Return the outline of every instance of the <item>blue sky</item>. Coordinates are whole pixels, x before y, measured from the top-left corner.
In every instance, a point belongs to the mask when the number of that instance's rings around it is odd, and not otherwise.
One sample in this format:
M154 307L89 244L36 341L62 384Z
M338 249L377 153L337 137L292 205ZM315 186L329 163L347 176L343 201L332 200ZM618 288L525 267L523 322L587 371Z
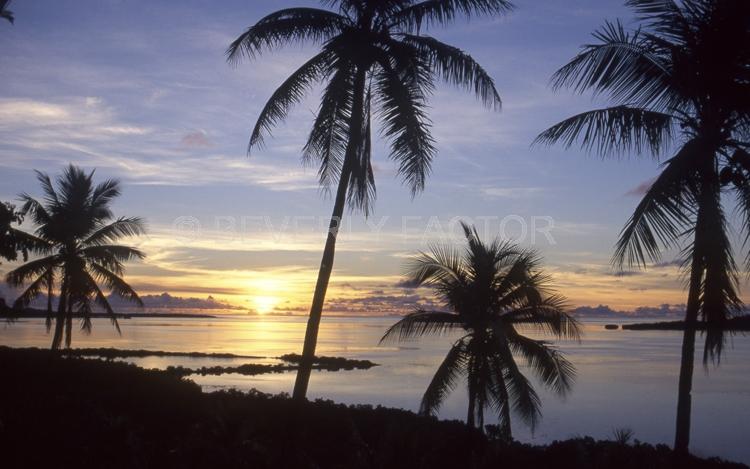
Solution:
M315 169L300 166L299 155L316 107L317 89L278 127L264 149L245 155L249 133L264 102L283 79L309 56L315 47L293 46L232 67L226 63L224 52L231 40L267 13L286 6L318 6L313 1L161 1L67 0L13 2L16 25L0 24L0 39L3 43L0 106L0 200L10 200L23 191L39 194L32 169L55 173L70 162L96 171L99 177L118 177L124 182L124 194L115 207L117 214L145 216L150 236L133 241L150 255L145 262L129 267L129 279L145 293L168 292L179 295L213 295L249 309L303 311L307 305L324 240L318 227L330 213L332 202L318 192ZM638 201L637 188L655 175L659 165L648 156L604 160L574 149L530 147L535 135L560 119L603 103L568 91L552 92L547 83L552 72L575 54L604 20L620 18L632 27L632 19L619 0L517 0L517 10L504 18L463 21L427 32L472 54L492 75L504 101L499 114L483 108L472 96L444 85L431 98L430 115L439 152L425 192L414 199L396 178L383 141L377 141L375 158L378 198L370 224L355 212L341 237L330 297L333 304L375 294L394 298L394 306L413 293L396 288L404 257L434 241L456 240L456 216L487 225L487 236L499 233L503 218L506 236L520 236L520 224L548 228L554 244L539 232L533 243L529 233L519 241L539 249L560 290L576 305L605 303L620 309L683 302L682 284L674 266L661 266L638 275L615 276L608 262L617 234Z

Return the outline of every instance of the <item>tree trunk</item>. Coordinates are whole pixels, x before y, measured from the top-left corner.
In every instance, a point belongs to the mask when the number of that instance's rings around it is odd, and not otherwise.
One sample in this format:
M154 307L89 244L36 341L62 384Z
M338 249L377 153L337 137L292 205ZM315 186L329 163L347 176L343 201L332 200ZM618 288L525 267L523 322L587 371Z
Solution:
M704 276L704 243L710 242L703 233L705 221L705 204L710 203L711 193L709 185L704 182L701 186L701 190L698 214L696 218L693 255L690 274L689 289L681 354L681 363L678 388L678 398L674 450L679 453L685 454L689 453L689 447L691 420L692 383L694 367L695 339L697 323L700 305L700 291Z
M474 428L475 426L475 400L473 395L471 391L469 391L468 399L469 403L468 402L467 422L467 426Z
M68 349L71 347L72 339L72 318L73 314L72 310L72 306L69 301L67 310L65 328L65 348Z
M510 401L507 401L505 406L503 408L503 422L502 424L504 437L509 441L512 441L511 414L510 416Z
M55 328L51 348L53 350L58 350L62 342L66 311L67 311L67 294L68 284L67 279L63 274L63 276L57 314L56 313Z
M323 255L320 266L313 299L307 325L303 350L293 392L293 399L298 400L305 400L313 363L324 302L334 261L336 239L342 219L350 177L350 162L355 156L360 146L363 112L366 73L365 69L359 69L355 78L352 112L349 128L349 139L339 182Z

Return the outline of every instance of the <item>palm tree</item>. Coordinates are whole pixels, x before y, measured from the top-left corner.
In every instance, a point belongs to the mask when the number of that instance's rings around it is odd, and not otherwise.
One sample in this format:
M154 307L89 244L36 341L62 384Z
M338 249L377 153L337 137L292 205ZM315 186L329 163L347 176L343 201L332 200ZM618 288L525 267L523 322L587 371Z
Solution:
M14 13L6 8L11 4L11 0L0 0L0 18L4 18L12 24L14 23Z
M420 309L404 317L387 330L381 341L411 339L425 335L461 331L462 336L455 342L435 374L422 399L420 412L434 415L462 376L466 378L469 400L467 422L470 426L484 427L484 411L488 406L498 413L502 434L511 438L511 408L533 429L541 415L541 400L517 364L514 355L521 356L545 386L562 395L569 391L575 375L575 368L561 353L547 342L525 336L522 332L531 330L550 334L554 337L580 339L579 323L565 312L565 298L549 291L548 277L539 271L539 258L533 251L523 250L509 243L496 240L490 244L483 243L474 228L463 225L468 244L466 251L461 253L448 246L436 246L428 253L419 253L407 266L407 278L411 284L430 286L445 304L448 311L429 311Z
M345 204L369 214L376 195L371 159L371 117L374 108L382 126L382 133L391 143L390 157L398 164L398 173L414 195L423 190L435 152L426 111L428 98L439 78L473 92L485 105L499 109L501 102L492 79L472 57L459 49L420 33L425 27L448 24L458 17L503 14L513 8L509 0L323 0L324 4L336 7L336 11L313 8L291 8L278 11L263 18L236 39L227 50L228 60L238 62L243 55L252 59L262 52L282 45L307 41L322 45L320 51L297 70L275 91L263 109L251 135L248 151L263 145L264 138L288 113L316 83L325 83L318 112L303 151L303 162L319 164L319 181L325 192L330 193L332 184L337 184L334 205L307 326L302 358L293 393L294 398L305 399L326 291L333 266L336 239Z
M28 251L32 248L33 238L17 228L13 225L20 225L23 221L23 215L17 211L15 206L9 203L0 202L0 259L4 259L8 261L15 261L18 257L18 252L22 253L24 260L28 259Z
M44 199L40 201L26 194L21 195L23 203L22 210L37 226L35 234L39 242L35 250L41 256L24 264L7 274L6 279L10 285L16 287L28 285L15 302L14 308L26 307L35 297L47 292L47 328L49 332L52 322L52 299L56 284L59 285L59 298L52 346L53 350L60 348L65 330L65 346L70 348L72 332L72 317L79 314L82 319L82 330L91 332L92 302L105 310L119 334L120 330L113 308L99 285L103 285L114 294L142 306L140 298L130 285L123 280L124 262L145 257L139 249L113 243L124 237L145 233L143 221L137 217L115 219L110 207L113 200L121 194L118 180L107 180L95 186L93 182L94 171L87 174L71 164L57 180L57 188L46 174L37 171L37 178L44 192Z
M607 24L593 35L598 42L584 47L582 52L553 75L553 87L570 86L580 92L588 90L609 96L614 106L585 112L558 123L541 134L536 140L548 144L562 141L567 147L580 140L584 147L605 155L629 152L652 154L656 158L671 155L620 234L613 259L616 268L643 267L660 259L662 249L681 247L685 270L689 279L676 424L675 450L687 453L689 442L691 395L696 327L699 319L707 323L704 366L711 357L718 365L725 339L721 328L725 321L742 307L738 294L737 269L728 235L722 195L734 196L743 216L741 230L750 235L750 157L748 150L750 139L750 3L745 0L684 0L679 4L671 0L630 0L626 4L634 9L643 27L629 33L619 22Z

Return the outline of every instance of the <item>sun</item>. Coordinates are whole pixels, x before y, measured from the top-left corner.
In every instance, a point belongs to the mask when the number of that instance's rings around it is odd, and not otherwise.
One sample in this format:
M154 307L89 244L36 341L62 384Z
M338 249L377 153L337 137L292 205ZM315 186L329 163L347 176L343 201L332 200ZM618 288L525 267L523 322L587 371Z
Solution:
M273 311L275 307L279 302L279 298L274 296L257 295L253 297L254 309L260 314L267 314Z
M251 300L254 306L255 311L259 314L267 314L273 311L277 305L281 302L281 297L275 294L283 290L283 284L278 280L270 278L264 278L262 279L254 279L251 283L250 287L252 296Z

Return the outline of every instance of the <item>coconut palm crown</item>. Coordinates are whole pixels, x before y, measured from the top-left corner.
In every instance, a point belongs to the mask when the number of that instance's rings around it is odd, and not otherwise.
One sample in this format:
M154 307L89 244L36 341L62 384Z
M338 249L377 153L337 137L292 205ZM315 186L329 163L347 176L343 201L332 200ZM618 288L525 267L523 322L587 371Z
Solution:
M49 332L52 324L52 297L58 287L58 310L55 316L55 327L51 349L59 349L65 331L65 347L71 346L73 316L81 316L82 330L90 333L92 306L97 305L107 313L119 334L120 329L113 309L99 285L103 285L114 294L142 307L142 302L132 287L122 279L125 262L143 258L144 254L136 248L115 244L121 238L145 233L143 221L137 217L114 218L111 208L112 201L121 194L118 180L107 180L97 185L93 182L94 171L87 173L70 164L57 180L56 187L46 174L37 171L37 178L44 192L44 198L40 201L26 194L20 196L23 202L22 211L36 225L34 251L38 256L9 272L6 277L7 282L14 287L27 286L13 304L15 308L23 308L42 293L47 293L47 327Z
M386 331L381 341L408 340L423 336L456 332L460 334L436 372L423 396L420 408L422 413L434 415L462 378L466 380L469 401L467 421L470 426L484 427L484 410L489 407L498 414L502 434L511 438L511 409L533 429L541 417L541 399L517 363L516 356L521 357L542 383L561 396L569 391L575 375L575 368L558 350L547 342L523 334L530 331L551 335L556 338L580 339L580 327L577 321L566 312L564 298L549 289L549 278L539 271L539 258L533 251L521 249L510 243L496 240L488 244L479 239L476 229L463 225L468 245L464 253L447 246L437 246L412 258L407 268L407 280L414 285L431 287L448 311L419 310L405 316Z
M346 202L353 209L369 214L376 195L375 182L371 159L372 147L371 137L374 121L379 122L381 135L390 142L390 157L396 164L398 173L413 196L423 190L436 152L427 115L428 100L438 81L445 81L474 93L486 106L499 109L501 101L491 77L471 56L461 50L422 33L425 28L452 23L457 17L473 17L503 14L512 9L512 3L506 0L328 0L321 3L333 9L305 8L288 8L272 13L258 21L232 43L227 52L229 61L237 63L242 57L255 58L261 53L288 44L309 43L320 45L319 51L286 79L272 95L262 110L251 134L248 151L263 145L265 137L316 84L323 84L320 105L302 154L303 163L317 164L320 185L327 193L335 184L335 202L310 314L301 364L294 392L294 398L305 398L322 309L334 259L336 237Z

